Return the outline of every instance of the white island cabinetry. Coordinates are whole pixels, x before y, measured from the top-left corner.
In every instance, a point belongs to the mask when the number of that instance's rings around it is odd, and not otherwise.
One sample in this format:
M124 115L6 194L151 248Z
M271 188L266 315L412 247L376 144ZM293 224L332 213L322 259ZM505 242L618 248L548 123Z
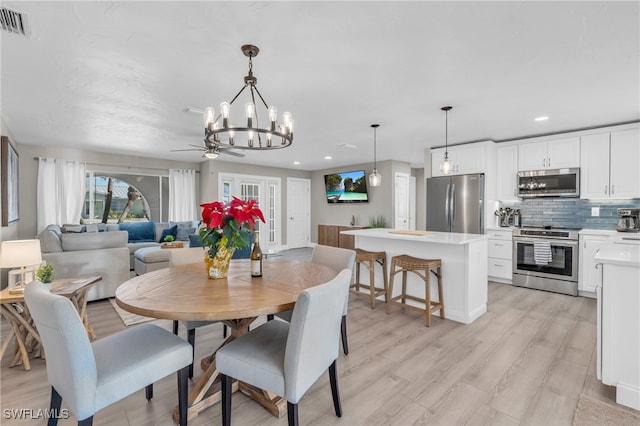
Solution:
M488 253L487 235L434 232L428 231L426 235L410 235L389 233L394 230L377 228L341 232L345 234L355 236L355 247L371 251L385 251L390 272L392 256L405 254L424 259L441 259L442 266L445 319L467 324L471 323L487 311ZM412 273L407 273L407 293L424 298L424 281ZM394 296L400 294L402 277L399 273L394 280ZM431 278L431 295L437 295L436 280ZM383 282L380 269L376 268L376 282Z
M597 321L597 376L604 384L616 387L616 402L640 411L640 283L638 279L640 275L640 243L622 239L605 244L595 256L595 261L602 267L602 285L597 290L598 298Z

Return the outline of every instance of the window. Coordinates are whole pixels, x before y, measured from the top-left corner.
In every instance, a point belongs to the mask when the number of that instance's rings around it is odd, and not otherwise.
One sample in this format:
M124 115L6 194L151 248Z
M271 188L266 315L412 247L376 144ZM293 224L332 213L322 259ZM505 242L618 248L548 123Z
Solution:
M153 220L160 221L167 216L168 209L168 176L150 176L92 172L87 172L86 193L82 217L84 223L101 223L105 217L105 209L109 208L106 214L106 223L112 223ZM108 193L111 184L111 198L109 206Z

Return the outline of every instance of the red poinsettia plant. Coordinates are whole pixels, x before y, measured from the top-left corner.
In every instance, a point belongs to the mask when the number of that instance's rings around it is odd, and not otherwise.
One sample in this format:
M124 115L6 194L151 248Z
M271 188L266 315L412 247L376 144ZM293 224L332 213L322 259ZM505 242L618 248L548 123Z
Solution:
M258 208L255 200L244 201L234 196L231 201L227 203L216 201L209 203L201 204L202 210L202 222L204 225L199 232L199 237L203 247L206 247L211 258L215 257L219 247L225 247L230 250L237 248L245 248L249 246L250 242L250 234L257 220L265 221L262 211Z

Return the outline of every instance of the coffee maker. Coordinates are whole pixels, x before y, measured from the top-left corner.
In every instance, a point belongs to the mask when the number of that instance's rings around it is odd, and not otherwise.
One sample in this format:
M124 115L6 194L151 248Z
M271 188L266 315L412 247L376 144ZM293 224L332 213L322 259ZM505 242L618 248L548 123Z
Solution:
M618 232L640 232L640 209L636 208L618 208L617 211L618 217L619 217L617 229Z

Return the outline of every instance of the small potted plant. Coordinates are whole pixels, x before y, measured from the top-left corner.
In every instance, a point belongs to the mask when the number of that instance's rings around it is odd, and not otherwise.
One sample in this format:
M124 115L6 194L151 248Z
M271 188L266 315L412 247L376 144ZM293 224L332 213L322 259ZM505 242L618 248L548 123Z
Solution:
M35 279L43 283L51 283L55 276L55 270L52 264L46 263L37 268L35 272Z

